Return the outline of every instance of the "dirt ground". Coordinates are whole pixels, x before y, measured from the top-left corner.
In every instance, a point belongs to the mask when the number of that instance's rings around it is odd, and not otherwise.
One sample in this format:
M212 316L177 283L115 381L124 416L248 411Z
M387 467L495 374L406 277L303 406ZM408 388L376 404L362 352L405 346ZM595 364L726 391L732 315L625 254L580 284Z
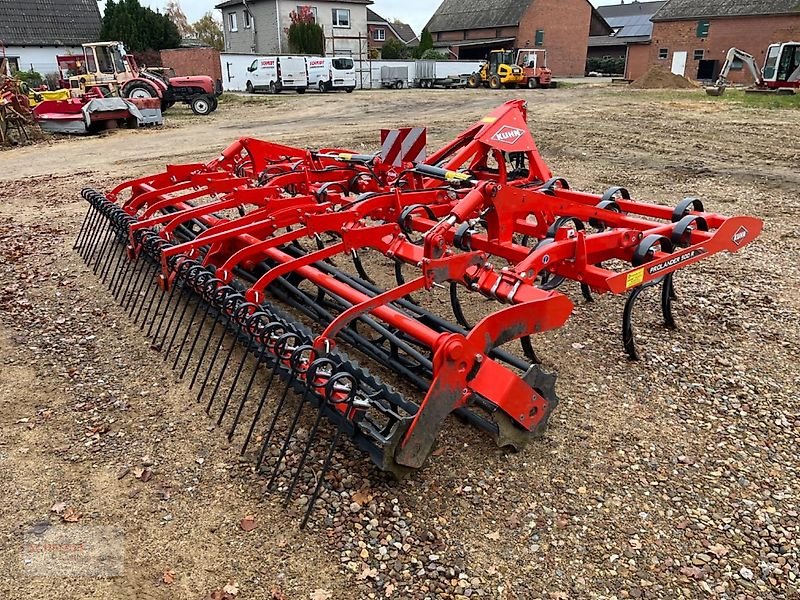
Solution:
M636 92L607 87L513 92L416 90L228 99L206 120L178 110L163 129L68 139L0 152L0 586L5 598L203 598L224 587L237 599L486 598L800 598L798 493L800 414L800 110L745 107L693 92ZM431 147L445 142L503 101L523 93L529 100L530 128L554 174L567 178L573 188L599 192L614 184L628 187L634 197L672 205L685 196L702 197L707 211L755 215L766 220L761 238L737 254L716 256L677 275L677 332L660 326L656 294L638 304L636 324L643 359L626 361L619 336L623 298L603 297L590 305L579 303L566 327L536 341L547 368L557 373L560 403L544 438L517 454L502 453L479 431L452 420L441 434L440 449L414 477L396 484L375 473L355 450L335 467L349 483L336 518L300 532L295 508L284 509L263 491L265 481L240 460L237 447L211 419L71 247L87 208L79 193L87 184L104 191L120 181L160 170L167 163L207 161L239 135L310 147L339 146L374 152L381 127L428 125ZM32 574L26 543L34 531L62 532L80 542L100 525L120 531L121 571L115 576L69 576L54 568L44 577ZM248 515L257 527L245 532L240 523Z

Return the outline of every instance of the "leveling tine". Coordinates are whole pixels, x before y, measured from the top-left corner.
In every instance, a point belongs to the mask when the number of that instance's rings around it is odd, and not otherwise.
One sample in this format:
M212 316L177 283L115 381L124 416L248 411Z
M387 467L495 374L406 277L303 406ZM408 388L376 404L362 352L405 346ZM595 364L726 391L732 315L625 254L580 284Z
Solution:
M451 413L486 432L498 445L519 450L542 434L558 403L554 376L543 369L534 349L537 334L565 326L573 308L569 283L587 305L603 293L625 296L622 318L623 350L632 359L639 357L633 322L635 303L645 289L658 287L666 336L676 323L675 272L720 252L738 252L760 235L760 219L707 212L698 198L686 198L670 206L639 201L619 185L597 194L578 191L549 171L526 125L527 107L523 101L509 101L418 164L400 159L400 166L344 149L309 151L247 138L235 142L208 164L171 165L165 172L120 184L106 195L87 188L82 194L90 205L76 237L75 249L122 307L189 385L221 425L232 405L236 408L225 433L232 442L241 421L249 421L240 452L246 454L253 438L259 441L253 457L256 470L270 471L266 488L286 491L285 504L308 482L308 501L301 525L306 526L342 440L363 451L378 468L400 478L423 465L431 453L442 425ZM448 291L449 305L442 314L431 293L440 287ZM488 308L482 317L475 311L476 297ZM394 384L416 391L404 397ZM395 272L377 267L390 260Z

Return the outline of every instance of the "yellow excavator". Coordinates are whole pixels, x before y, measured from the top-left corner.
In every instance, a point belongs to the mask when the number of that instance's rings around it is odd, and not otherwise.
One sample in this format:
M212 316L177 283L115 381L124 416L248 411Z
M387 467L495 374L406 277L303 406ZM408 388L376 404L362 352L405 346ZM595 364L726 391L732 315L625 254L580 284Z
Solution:
M482 86L487 86L492 89L498 89L502 87L513 88L524 83L525 77L522 67L515 64L514 54L513 50L492 50L489 54L488 60L482 62L480 70L470 75L467 80L468 87L475 88Z

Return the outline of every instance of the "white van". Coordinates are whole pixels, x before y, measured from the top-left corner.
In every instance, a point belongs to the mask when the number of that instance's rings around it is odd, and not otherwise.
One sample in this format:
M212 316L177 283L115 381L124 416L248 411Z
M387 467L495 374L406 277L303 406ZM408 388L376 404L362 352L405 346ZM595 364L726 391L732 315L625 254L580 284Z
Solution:
M354 61L349 57L306 57L309 87L316 88L323 92L338 89L343 89L350 94L356 87L356 77Z
M255 59L248 68L248 80L246 84L247 91L251 93L258 91L267 91L274 94L286 89L293 89L300 93L304 93L308 86L308 78L306 68L306 62L304 57L281 56L270 56Z

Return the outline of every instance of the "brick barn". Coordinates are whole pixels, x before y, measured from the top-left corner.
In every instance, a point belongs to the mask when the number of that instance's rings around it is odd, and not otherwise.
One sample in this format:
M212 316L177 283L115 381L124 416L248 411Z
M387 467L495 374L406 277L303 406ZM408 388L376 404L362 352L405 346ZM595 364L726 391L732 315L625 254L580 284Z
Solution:
M376 13L367 7L367 20L369 39L369 48L372 49L380 50L387 41L392 40L396 40L409 47L414 47L419 45L419 40L416 34L409 25L398 21L389 21Z
M736 47L753 55L760 66L763 66L767 47L775 42L800 41L800 0L670 0L652 17L653 27L651 43L629 45L625 78L636 79L654 65L661 65L676 73L691 79L712 80L716 78L730 48ZM751 75L738 64L728 78L737 83L752 83Z
M486 58L491 49L542 48L547 50L548 65L557 76L584 76L589 35L609 35L612 30L588 0L444 0L432 17L427 26L433 37L434 47L448 51L456 58L471 60Z

